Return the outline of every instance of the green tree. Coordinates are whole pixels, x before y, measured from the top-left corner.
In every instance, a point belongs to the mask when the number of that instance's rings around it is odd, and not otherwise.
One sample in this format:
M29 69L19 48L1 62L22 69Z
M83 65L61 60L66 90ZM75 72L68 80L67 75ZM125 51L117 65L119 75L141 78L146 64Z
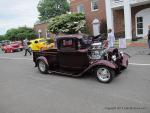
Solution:
M8 40L7 39L4 35L0 35L0 41L4 40Z
M39 13L39 17L40 21L44 21L48 20L53 17L63 14L65 14L68 10L69 12L69 5L67 1L68 0L40 0L40 1L37 7L40 14Z
M20 27L15 29L14 28L7 31L5 35L6 38L10 40L21 40L26 38L31 39L35 38L36 36L36 32L31 28L24 27Z
M55 18L50 19L48 28L50 32L55 33L55 34L62 33L71 34L78 33L78 31L83 31L85 30L85 26L86 22L85 19L85 15L80 13L74 13L72 14L64 14L59 16L53 17Z

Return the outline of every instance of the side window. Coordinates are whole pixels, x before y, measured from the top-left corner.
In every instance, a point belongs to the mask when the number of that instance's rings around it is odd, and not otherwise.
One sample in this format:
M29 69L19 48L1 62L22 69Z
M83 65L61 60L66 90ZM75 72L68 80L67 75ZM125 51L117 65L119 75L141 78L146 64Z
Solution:
M77 6L77 12L80 13L85 13L84 6L85 5L81 4Z
M91 10L93 11L97 11L98 9L98 0L92 0L91 3Z
M137 17L136 22L137 20L137 33L138 35L143 34L143 17Z

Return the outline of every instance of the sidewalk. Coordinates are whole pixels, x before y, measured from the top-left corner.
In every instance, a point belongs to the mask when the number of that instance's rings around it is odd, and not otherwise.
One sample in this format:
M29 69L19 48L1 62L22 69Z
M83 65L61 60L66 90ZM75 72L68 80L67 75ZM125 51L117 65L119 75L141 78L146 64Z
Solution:
M142 55L146 55L150 52L149 51L147 43L147 40L145 39L138 39L140 40L136 41L127 40L127 48L125 49L118 49L127 53L131 56ZM115 46L115 47L119 48L119 41L116 41Z
M140 47L128 47L125 49L119 49L119 50L124 52L128 54L132 57L134 57L138 55L147 55L149 53L149 49L148 48ZM149 56L150 56L150 55L149 54Z

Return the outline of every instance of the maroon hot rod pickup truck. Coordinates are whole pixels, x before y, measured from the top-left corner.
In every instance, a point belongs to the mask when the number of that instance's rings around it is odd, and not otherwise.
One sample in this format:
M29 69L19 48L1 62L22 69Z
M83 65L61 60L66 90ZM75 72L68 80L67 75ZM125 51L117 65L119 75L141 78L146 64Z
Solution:
M112 81L116 74L116 73L120 72L128 67L128 60L129 56L123 52L119 52L117 48L114 48L108 49L104 47L102 42L94 43L89 46L85 45L84 38L80 35L67 35L65 36L61 36L57 38L57 46L56 48L42 51L33 51L33 60L41 73L53 73L60 74L77 77L81 76L87 72L91 71L94 76L96 76L99 81L103 83L108 83Z

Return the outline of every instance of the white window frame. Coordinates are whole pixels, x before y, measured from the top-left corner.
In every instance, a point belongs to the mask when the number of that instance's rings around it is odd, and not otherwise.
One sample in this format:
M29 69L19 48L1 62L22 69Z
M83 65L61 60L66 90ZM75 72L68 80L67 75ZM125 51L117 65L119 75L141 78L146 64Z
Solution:
M100 27L100 23L99 19L95 18L92 23L93 29L93 35L95 36L100 34ZM97 25L98 25L98 31L99 33L97 34L95 34L94 30L94 26Z
M144 25L143 28L138 28L138 24L141 23L143 24L143 17L142 16L138 16L137 18L136 16L136 31L137 35L143 35L143 34L145 32L143 31L142 30L143 33L142 34L141 34L138 33L138 29L140 29L144 30ZM142 22L138 22L137 19L141 17L142 18Z
M78 6L77 4L77 12L80 13L85 13L84 5L83 4L79 4ZM81 7L83 7L83 11L80 10Z
M91 3L91 11L98 11L99 9L98 1L99 0L92 0ZM98 8L96 9L93 8L93 2L97 2L97 6Z

